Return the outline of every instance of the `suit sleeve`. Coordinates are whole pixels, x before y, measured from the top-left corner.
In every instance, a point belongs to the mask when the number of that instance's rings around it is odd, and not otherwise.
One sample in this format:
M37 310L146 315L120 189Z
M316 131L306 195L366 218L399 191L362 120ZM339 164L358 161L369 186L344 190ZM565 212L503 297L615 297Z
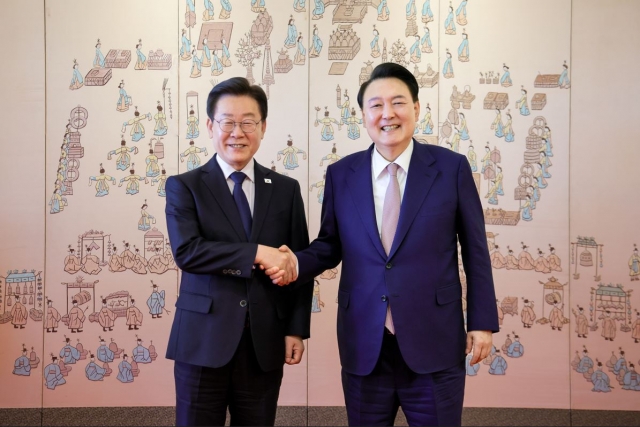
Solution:
M499 328L494 286L486 236L482 206L473 178L469 164L465 157L461 156L458 168L458 203L456 221L458 237L461 247L462 258L467 280L467 331L484 330L498 332Z
M298 259L299 271L299 276L298 280L303 282L312 281L315 277L324 271L335 267L339 264L342 258L342 247L335 212L334 198L332 175L332 166L328 166L326 174L323 203L321 214L321 226L318 236L310 245L308 249L295 253Z
M313 280L304 282L299 280L289 285L290 298L292 303L292 308L288 323L286 330L286 335L297 335L305 339L310 338L311 302L312 304ZM290 249L295 252L306 249L309 245L309 237L304 205L301 195L300 186L296 180L293 196L291 220L291 238Z
M253 265L257 251L257 244L242 242L237 243L212 241L204 239L201 235L200 226L193 195L184 183L175 177L169 177L166 182L166 206L165 210L170 243L177 266L184 271L195 274L205 274L224 275L223 271L229 269L241 272L234 277L251 278L253 273Z

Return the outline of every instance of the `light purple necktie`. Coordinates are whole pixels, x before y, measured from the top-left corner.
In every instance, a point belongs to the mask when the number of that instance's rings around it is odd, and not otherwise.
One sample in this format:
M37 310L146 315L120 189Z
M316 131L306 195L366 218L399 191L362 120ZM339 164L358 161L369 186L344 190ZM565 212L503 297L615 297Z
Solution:
M400 193L400 189L397 177L398 164L390 163L387 167L389 177L389 181L385 196L383 207L382 220L381 240L387 256L390 252L396 231L400 213L401 202ZM385 322L385 326L393 335L395 332L391 312L390 305L388 304Z

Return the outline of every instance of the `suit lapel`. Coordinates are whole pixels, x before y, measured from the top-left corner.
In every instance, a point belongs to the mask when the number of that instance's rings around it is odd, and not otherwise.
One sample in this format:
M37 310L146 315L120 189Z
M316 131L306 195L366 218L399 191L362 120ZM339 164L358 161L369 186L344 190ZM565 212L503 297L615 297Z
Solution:
M265 182L271 173L271 170L267 169L255 162L254 174L255 180L254 205L252 228L251 236L249 241L255 243L257 240L266 216L269 206L273 190L273 184Z
M240 241L246 241L244 229L238 210L223 173L217 162L217 153L211 160L201 167L203 174L203 179L218 204L235 231Z
M430 166L436 161L430 154L427 147L423 146L414 141L414 150L410 162L408 174L397 228L390 253L389 258L393 257L398 248L404 239L419 210L431 188L439 172L434 168Z
M373 245L384 259L388 259L382 245L376 221L373 193L371 162L372 145L369 149L361 154L359 159L352 164L351 169L351 178L346 180L357 211L370 238Z

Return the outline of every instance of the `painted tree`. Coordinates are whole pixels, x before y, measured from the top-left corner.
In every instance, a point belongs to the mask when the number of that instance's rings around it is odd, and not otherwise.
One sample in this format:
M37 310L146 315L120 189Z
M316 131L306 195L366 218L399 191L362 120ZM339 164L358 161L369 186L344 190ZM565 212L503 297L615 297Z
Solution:
M238 43L239 47L234 55L239 59L239 63L247 68L247 73L246 77L250 84L254 84L255 80L253 77L253 72L254 60L261 58L261 53L257 46L253 41L250 33L245 33L245 37L240 39Z

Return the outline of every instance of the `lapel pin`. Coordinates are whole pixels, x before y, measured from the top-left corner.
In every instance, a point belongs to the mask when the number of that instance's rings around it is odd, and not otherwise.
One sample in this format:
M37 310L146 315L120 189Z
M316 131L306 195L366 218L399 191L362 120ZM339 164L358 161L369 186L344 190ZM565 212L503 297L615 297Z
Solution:
M269 184L273 183L271 181L271 179L268 179L266 178L264 179L265 183Z

